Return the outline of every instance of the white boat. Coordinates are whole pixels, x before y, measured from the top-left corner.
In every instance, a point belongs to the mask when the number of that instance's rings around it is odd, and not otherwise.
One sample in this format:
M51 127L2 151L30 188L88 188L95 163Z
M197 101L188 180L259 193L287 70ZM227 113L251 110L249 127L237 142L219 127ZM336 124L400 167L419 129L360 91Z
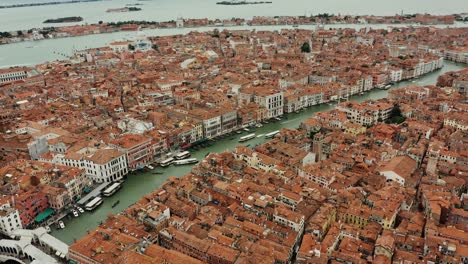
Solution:
M160 164L161 167L165 167L169 166L174 162L174 158L169 158L167 159L162 161Z
M251 131L247 128L243 128L244 131L248 132Z
M65 226L64 222L60 220L58 223L59 227L62 229L66 228L65 227Z
M195 158L190 158L186 159L178 160L174 161L174 165L184 165L197 163L199 161Z
M385 89L389 89L391 86L392 85L387 85L383 88Z
M72 213L74 217L78 217L79 216L78 212L74 209L73 208Z
M80 213L84 213L84 211L81 207L77 207L77 209Z
M85 205L85 209L88 211L92 211L93 210L97 207L102 204L103 200L100 196L96 197L91 201Z
M146 166L149 170L153 170L154 168L154 167L150 165L146 165Z
M258 128L262 127L264 126L260 123L257 123L256 126Z
M111 196L115 193L120 189L122 184L118 182L112 184L103 191L103 195L107 197Z
M272 131L272 132L266 134L265 137L266 138L272 138L281 131L277 130L276 131Z
M277 121L281 121L282 119L279 117L277 117L273 118L277 120Z
M248 141L249 140L255 138L256 134L254 133L247 135L240 138L239 141L240 142Z
M49 233L51 232L51 230L49 226L45 226L46 232Z
M189 151L185 151L181 152L176 155L175 156L176 159L179 160L185 159L189 157L191 156L189 155L191 155Z

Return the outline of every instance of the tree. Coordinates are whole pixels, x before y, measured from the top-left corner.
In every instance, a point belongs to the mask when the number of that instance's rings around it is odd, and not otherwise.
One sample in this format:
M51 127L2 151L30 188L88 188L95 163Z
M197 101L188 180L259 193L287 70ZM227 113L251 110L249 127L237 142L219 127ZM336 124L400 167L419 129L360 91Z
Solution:
M0 37L9 38L13 36L8 32L0 32Z
M402 114L401 109L400 109L398 104L395 104L392 110L390 118L387 121L386 119L386 123L391 124L398 124L403 123L406 119Z
M304 42L302 46L301 47L301 52L306 53L310 53L311 51L311 50L310 46L308 42Z
M128 49L134 51L135 50L135 46L131 44L129 44L128 47Z
M392 117L397 116L402 116L401 110L398 104L395 104L392 109L391 114Z
M103 21L99 21L98 23L99 25L103 24Z
M23 35L23 31L19 30L18 29L17 34L18 36L22 36Z

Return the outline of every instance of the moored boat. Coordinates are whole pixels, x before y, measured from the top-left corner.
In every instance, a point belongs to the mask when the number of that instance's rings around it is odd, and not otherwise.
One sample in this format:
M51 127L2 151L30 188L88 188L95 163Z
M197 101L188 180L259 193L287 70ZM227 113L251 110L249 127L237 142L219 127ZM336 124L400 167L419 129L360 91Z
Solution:
M254 133L247 135L240 138L239 141L240 142L248 141L249 140L255 138L256 134Z
M272 138L273 137L281 131L278 130L274 130L276 131L273 131L269 133L268 132L265 136L265 138Z
M96 197L91 201L85 205L85 210L90 211L94 210L96 208L100 205L102 204L103 200L101 197L98 196Z
M167 159L162 161L160 164L161 167L165 167L169 166L174 162L174 158L169 158Z
M103 195L109 197L107 196L111 196L115 193L121 188L122 184L118 182L114 182L116 183L113 183L103 191Z
M174 161L174 165L185 165L197 163L199 161L195 158L188 158L190 159L186 159Z
M189 157L191 156L189 155L191 155L189 151L185 151L181 152L176 155L175 156L176 159L179 160L185 159Z

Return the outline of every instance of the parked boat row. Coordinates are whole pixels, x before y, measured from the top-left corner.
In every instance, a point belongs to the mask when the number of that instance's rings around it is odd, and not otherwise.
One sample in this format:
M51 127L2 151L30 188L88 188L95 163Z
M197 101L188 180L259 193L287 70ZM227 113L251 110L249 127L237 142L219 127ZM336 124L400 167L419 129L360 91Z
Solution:
M268 133L264 136L267 138L272 138L280 132L279 130L274 130L276 131L273 131L269 133Z
M182 165L193 164L198 163L198 160L195 158L187 158L189 159L185 159L174 161L174 165Z
M99 196L98 196L94 198L91 201L85 205L85 210L90 211L94 210L96 208L103 203L103 199Z
M198 162L198 159L194 158L183 159L175 160L174 158L170 158L161 162L160 165L162 167L167 167L173 164L176 165L182 165L193 164Z
M123 183L118 182L114 182L116 183L113 183L102 192L104 196L108 196L107 197L111 196L115 193L121 188L122 184Z
M191 156L190 152L188 151L184 151L182 152L181 152L175 155L175 159L180 160L185 159Z
M167 167L171 165L172 165L172 164L175 160L175 159L171 157L172 158L168 158L160 162L160 166L163 167Z
M256 134L254 133L250 134L249 134L240 138L239 141L240 142L244 142L252 139L256 137Z

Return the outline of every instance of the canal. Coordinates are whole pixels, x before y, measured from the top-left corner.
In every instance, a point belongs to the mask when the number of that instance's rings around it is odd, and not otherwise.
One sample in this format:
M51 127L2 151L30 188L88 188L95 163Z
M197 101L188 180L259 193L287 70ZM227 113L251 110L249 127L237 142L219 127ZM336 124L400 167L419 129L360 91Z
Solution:
M106 197L103 204L94 211L85 213L77 218L73 218L63 219L66 225L66 229L56 230L53 227L52 235L71 245L75 239L78 239L86 234L87 230L92 230L98 226L100 222L105 220L109 214L116 214L128 207L135 202L141 197L159 187L168 177L173 176L181 177L191 171L192 165L186 166L171 166L164 169L159 167L155 169L163 174L154 174L150 172L144 172L129 175L121 190L111 197ZM303 120L313 116L318 112L330 110L334 106L326 105L320 105L311 107L297 114L293 113L285 115L282 121L266 124L262 127L255 130L256 135L265 134L283 128L297 128ZM458 70L467 66L465 65L446 62L444 67L437 71L428 74L414 81L406 81L393 85L391 89L399 88L409 85L432 85L436 83L438 76L448 71ZM244 133L216 141L212 146L196 151L192 152L192 157L202 160L208 152L215 153L232 150L239 144L238 139L247 133ZM363 95L353 97L349 100L362 101L369 99L379 99L387 96L389 90L380 90L376 89ZM266 141L265 137L261 136L243 143L244 145L248 144L252 146ZM112 204L119 199L120 203L113 209Z

